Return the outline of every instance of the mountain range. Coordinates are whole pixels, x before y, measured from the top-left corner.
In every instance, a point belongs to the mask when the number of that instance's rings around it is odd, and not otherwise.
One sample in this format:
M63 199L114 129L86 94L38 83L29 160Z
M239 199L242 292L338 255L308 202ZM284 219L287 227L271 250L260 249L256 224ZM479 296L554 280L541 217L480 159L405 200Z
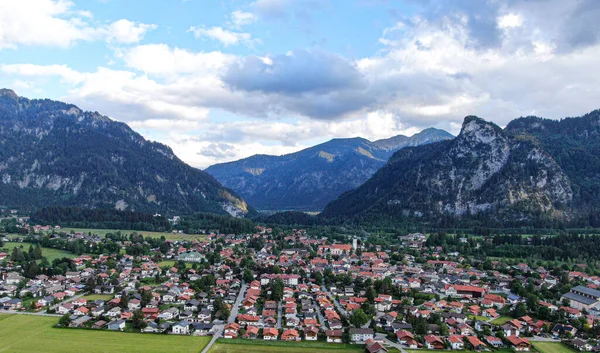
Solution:
M112 208L151 212L179 213L208 212L240 216L252 211L243 199L222 185L210 175L181 161L168 146L147 140L123 123L114 121L96 112L83 111L76 106L52 100L32 100L17 96L13 90L1 89L0 97L0 205L29 209L52 205L97 208Z
M322 216L328 218L386 219L395 221L406 219L438 222L445 217L489 219L504 223L527 224L541 220L565 220L597 218L597 210L600 206L600 109L579 118L569 118L558 121L532 117L520 118L512 121L503 129L494 124L473 116L465 117L460 134L455 139L416 147L405 148L395 153L386 165L361 186L345 193L324 208Z
M237 192L256 208L264 210L285 210L320 211L328 203L334 200L344 192L358 187L371 177L377 170L384 166L392 154L402 148L451 139L455 137L443 130L431 128L409 137L401 135L372 142L363 138L354 138L336 139L293 153L280 156L257 155L237 161L213 165L205 170L225 186Z

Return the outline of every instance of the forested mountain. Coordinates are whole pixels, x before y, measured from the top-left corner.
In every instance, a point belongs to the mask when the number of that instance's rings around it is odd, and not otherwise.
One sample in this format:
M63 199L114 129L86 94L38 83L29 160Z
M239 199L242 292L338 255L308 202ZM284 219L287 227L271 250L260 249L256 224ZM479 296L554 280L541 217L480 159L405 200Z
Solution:
M531 117L514 120L504 129L476 117L466 117L459 136L453 140L400 150L392 156L387 164L362 186L344 194L325 208L321 216L331 218L355 218L363 220L386 220L397 221L409 219L441 223L448 219L467 219L490 220L503 224L530 224L541 221L583 222L583 225L598 223L598 211L600 203L600 112L598 110L579 118L569 118L558 121Z
M257 155L234 162L219 164L210 167L205 170L226 186L234 190L244 197L250 204L259 209L274 210L289 210L318 211L345 191L358 187L383 166L394 152L405 147L420 145L454 138L446 131L430 128L410 137L400 135L388 139L372 142L362 138L334 139L325 143L294 153L280 156Z
M146 140L123 123L114 121L96 112L85 112L73 105L50 100L31 100L17 96L12 90L2 89L0 95L0 204L11 207L32 208L56 205L65 205L92 208L110 208L148 212L175 213L211 212L224 214L243 215L248 212L248 207L244 201L222 185L211 176L186 164L176 157L170 148L162 144Z

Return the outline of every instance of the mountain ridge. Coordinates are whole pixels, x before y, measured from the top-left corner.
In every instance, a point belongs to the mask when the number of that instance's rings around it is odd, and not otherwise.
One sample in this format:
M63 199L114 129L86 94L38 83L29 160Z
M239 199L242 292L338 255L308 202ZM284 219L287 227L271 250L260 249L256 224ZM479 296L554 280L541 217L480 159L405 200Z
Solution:
M494 221L521 224L543 220L568 222L594 216L600 201L600 109L580 117L555 120L527 117L513 120L503 129L496 125L474 116L465 117L460 134L453 140L399 150L391 157L388 163L360 187L345 193L325 207L322 217L329 218L392 219L411 219L437 223L446 217L454 218L489 219Z
M75 105L47 99L30 99L18 96L13 90L1 89L0 94L0 171L0 194L5 204L14 207L67 206L79 206L93 208L113 208L152 212L178 213L211 212L241 216L251 211L246 202L230 190L223 187L211 176L186 164L178 158L168 146L145 139L124 123L115 121L96 112L83 111Z
M444 131L431 128L410 137L401 135L372 142L361 137L343 138L336 138L300 151L280 156L264 155L255 155L236 161L213 165L205 170L226 186L234 190L259 209L317 211L345 191L359 186L381 167L397 149L421 143L428 143L455 137Z

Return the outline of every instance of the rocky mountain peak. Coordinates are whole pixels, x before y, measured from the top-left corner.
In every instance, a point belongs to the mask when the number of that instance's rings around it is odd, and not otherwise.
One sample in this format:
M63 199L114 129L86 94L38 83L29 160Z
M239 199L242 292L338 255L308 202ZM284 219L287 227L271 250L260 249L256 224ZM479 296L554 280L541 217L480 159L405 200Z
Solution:
M0 89L0 97L6 97L14 99L18 98L18 96L13 90L4 88L2 89Z
M502 129L493 123L485 121L484 119L474 116L467 116L464 120L461 131L458 137L460 139L468 142L488 144L502 136Z

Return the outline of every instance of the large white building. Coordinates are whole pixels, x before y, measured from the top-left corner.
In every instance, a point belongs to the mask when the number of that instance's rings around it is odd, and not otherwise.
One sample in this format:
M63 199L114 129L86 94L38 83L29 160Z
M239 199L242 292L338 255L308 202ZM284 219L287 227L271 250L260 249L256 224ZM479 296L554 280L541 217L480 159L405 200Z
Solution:
M600 291L586 287L582 286L577 286L572 288L570 292L564 294L561 299L568 299L570 302L570 306L580 310L584 309L589 310L591 309L600 310Z

